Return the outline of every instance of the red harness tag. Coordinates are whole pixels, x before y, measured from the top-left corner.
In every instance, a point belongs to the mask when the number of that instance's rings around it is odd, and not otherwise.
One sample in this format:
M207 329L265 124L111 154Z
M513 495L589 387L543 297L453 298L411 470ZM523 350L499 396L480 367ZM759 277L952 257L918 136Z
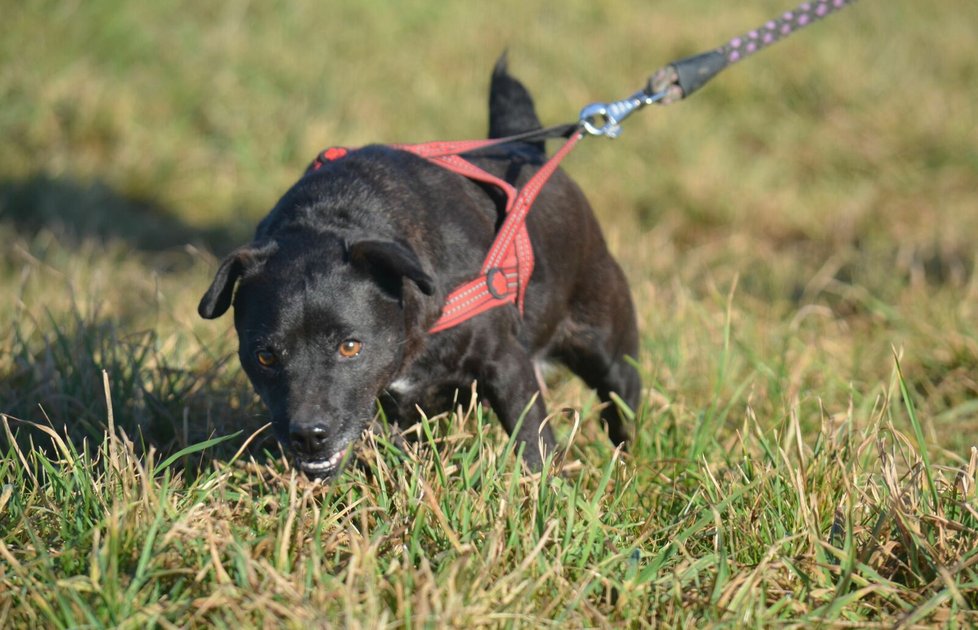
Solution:
M533 249L526 228L526 218L537 196L563 159L584 135L577 131L567 141L533 176L519 191L508 183L465 160L459 154L503 143L506 139L430 143L392 146L415 154L435 164L471 179L496 186L506 193L506 217L484 261L478 277L456 288L447 297L440 317L428 331L433 333L448 329L492 308L515 303L522 316L526 289L534 267ZM333 147L322 152L311 165L309 170L318 170L326 162L342 158L349 151L341 147Z

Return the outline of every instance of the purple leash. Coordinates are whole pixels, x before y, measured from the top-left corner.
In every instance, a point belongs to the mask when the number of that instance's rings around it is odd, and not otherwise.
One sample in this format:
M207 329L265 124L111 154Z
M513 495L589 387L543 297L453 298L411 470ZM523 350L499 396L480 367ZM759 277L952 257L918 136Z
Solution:
M649 104L669 104L686 98L725 68L775 43L797 31L855 2L857 0L809 0L792 11L785 12L778 18L767 21L764 25L732 39L719 48L670 63L653 74L645 88L625 99L609 103L595 103L587 106L581 111L580 122L587 132L593 135L603 135L613 138L619 135L621 122L633 112Z

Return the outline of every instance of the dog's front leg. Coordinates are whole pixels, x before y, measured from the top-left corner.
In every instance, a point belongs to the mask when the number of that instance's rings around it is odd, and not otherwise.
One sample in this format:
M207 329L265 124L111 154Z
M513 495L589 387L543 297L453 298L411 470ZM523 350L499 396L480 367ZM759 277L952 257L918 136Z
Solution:
M481 393L488 401L509 434L516 436L519 445L523 445L523 458L528 467L535 472L541 470L544 456L555 449L556 443L550 426L543 423L546 417L546 407L540 395L533 365L523 348L515 342L486 364L479 380Z

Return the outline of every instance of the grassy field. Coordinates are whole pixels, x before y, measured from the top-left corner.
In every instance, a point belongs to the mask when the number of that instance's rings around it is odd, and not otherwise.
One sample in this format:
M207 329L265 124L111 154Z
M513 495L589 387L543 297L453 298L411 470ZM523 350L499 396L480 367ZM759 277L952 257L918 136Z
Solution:
M241 242L317 151L328 145L479 137L485 132L487 76L497 55L508 46L512 71L531 87L545 124L571 121L586 102L624 97L667 61L714 46L787 8L784 2L569 0L559 3L316 2L42 0L4 4L0 39L0 627L392 626L972 626L978 624L978 280L975 251L978 228L978 5L972 0L863 2L721 75L689 101L636 114L619 140L588 139L565 164L589 196L633 287L642 333L641 371L647 389L630 454L616 454L601 431L593 394L563 373L553 377L548 402L566 456L544 475L526 476L496 420L476 406L425 421L421 446L401 453L381 435L367 437L358 453L363 465L325 487L292 473L268 435L262 410L238 365L231 320L199 321L195 309L220 256Z

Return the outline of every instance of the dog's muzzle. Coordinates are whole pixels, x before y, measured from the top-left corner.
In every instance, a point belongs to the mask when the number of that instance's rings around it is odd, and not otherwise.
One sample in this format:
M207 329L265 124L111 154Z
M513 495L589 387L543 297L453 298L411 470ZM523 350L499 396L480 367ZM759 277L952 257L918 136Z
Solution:
M295 459L296 466L309 476L316 478L323 478L331 476L338 470L350 445L346 445L332 452L331 443L336 436L332 436L324 425L319 424L294 427L289 431L289 444Z

